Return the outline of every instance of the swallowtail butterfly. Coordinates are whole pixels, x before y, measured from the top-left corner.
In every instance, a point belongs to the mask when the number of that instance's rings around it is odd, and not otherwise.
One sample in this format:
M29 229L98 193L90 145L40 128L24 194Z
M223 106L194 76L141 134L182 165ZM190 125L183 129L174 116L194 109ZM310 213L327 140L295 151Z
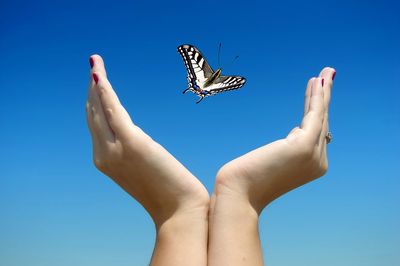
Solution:
M182 92L185 93L190 90L201 98L195 103L198 103L206 97L211 96L224 91L239 89L245 84L246 80L244 77L238 76L221 76L222 67L214 71L207 62L199 50L194 46L185 44L178 47L178 51L181 55L185 64L187 71L188 88Z

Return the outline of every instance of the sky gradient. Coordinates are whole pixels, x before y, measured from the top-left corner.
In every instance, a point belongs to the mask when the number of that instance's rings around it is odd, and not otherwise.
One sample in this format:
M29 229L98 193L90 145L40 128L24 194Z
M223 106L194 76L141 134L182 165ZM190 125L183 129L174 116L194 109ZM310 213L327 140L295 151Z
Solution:
M351 266L400 265L400 193L399 154L400 146L400 4L395 1L173 1L115 1L0 1L0 142L0 266L16 266L147 265L153 249L155 231L151 219L142 207L92 165L91 142L84 111L89 75L88 57L95 52L104 57L110 81L135 123L166 148L204 183L208 190L212 192L215 173L224 163L255 148L283 137L301 121L305 85L308 79L317 75L324 66L332 66L337 70L330 109L330 126L334 139L328 150L330 169L324 177L283 196L265 209L259 222L265 260L270 266ZM211 66L217 67L217 48L222 42L221 61L225 74L242 75L248 79L243 89L207 98L200 104L195 104L197 97L191 94L180 94L187 86L184 64L175 47L184 43L196 45L204 54ZM241 56L233 65L228 64L237 55Z

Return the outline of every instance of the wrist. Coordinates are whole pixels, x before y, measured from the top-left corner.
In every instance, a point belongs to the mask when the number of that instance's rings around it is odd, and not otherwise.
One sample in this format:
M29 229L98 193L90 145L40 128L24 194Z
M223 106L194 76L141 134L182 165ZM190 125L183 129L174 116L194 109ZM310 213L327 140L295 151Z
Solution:
M175 210L171 213L167 215L160 212L156 215L152 216L157 232L161 231L167 227L169 231L180 230L185 228L183 227L189 227L197 225L201 226L202 224L207 223L207 221L209 206L208 201L207 204L195 205L187 206L179 208Z
M222 214L227 216L231 216L232 219L238 219L245 218L254 221L258 221L259 212L252 202L251 203L251 198L245 189L241 188L239 189L235 189L235 186L228 185L217 181L215 185L214 192L215 202L214 207L210 215L215 215L217 211L219 216Z
M208 208L197 208L186 212L176 213L166 220L161 223L156 223L156 244L151 264L152 266L159 265L171 265L175 266L180 265L189 265L198 266L206 265L207 261L208 222L207 216Z
M214 194L219 195L229 195L243 201L247 201L256 212L260 215L260 214L264 208L277 198L295 187L287 187L291 178L288 176L277 176L272 172L265 174L255 173L251 174L249 172L228 163L221 168L216 177Z
M258 228L259 215L250 202L244 195L218 185L215 187L215 191L212 197L212 204L209 219L210 226L209 233L209 240L208 265L263 265L262 258L262 252L260 248L260 244Z

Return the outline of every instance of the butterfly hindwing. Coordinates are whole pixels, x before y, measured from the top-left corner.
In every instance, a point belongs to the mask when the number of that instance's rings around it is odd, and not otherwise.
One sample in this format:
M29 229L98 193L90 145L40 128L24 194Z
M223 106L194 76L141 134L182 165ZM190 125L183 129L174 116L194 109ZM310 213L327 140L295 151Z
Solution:
M212 85L204 89L209 90L211 94L215 94L226 91L231 90L239 89L240 88L245 84L246 80L246 79L240 76L220 76L220 77L216 79Z
M198 95L201 99L197 103L201 101L205 97L229 90L233 90L241 88L245 84L246 80L244 77L238 76L221 76L221 69L214 71L207 62L199 50L192 45L185 44L178 47L178 51L182 57L187 71L188 88L184 92L184 93L189 90Z

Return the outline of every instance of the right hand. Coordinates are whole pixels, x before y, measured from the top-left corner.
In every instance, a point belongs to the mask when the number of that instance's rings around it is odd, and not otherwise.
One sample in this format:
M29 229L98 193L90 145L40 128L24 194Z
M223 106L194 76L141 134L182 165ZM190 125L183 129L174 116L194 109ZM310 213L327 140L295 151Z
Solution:
M326 151L326 137L328 130L328 111L332 86L335 70L331 68L324 68L318 78L313 78L309 80L306 91L304 116L300 127L295 127L287 137L254 150L228 163L222 167L217 175L216 186L216 194L226 193L238 195L249 202L255 210L259 214L266 205L278 197L291 190L315 179L323 175L328 170L328 163Z

